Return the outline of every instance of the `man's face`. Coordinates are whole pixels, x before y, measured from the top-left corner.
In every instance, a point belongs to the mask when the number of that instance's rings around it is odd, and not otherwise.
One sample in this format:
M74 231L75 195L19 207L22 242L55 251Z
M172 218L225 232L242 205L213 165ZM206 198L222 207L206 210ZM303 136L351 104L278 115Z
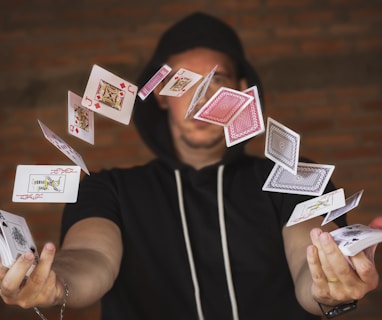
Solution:
M156 89L155 94L161 108L168 110L169 116L169 122L175 145L180 143L192 148L208 148L220 146L225 149L225 140L223 127L194 119L193 116L198 109L222 86L240 90L244 90L246 87L245 82L238 79L235 64L231 58L224 54L210 49L202 48L197 48L186 51L182 53L170 56L167 62L172 68L172 73L168 76L168 80L181 67L200 74L204 77L218 64L218 67L207 91L206 95L195 108L193 112L185 119L186 113L199 82L192 88L180 97L159 96L160 87Z

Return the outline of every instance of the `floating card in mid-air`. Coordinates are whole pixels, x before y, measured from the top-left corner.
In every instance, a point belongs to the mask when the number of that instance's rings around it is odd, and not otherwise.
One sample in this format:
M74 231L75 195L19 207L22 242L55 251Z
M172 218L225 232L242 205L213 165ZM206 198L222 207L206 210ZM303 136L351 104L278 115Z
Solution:
M344 214L348 212L354 208L357 207L363 194L364 190L362 190L345 199L345 206L336 210L330 212L326 215L324 220L322 223L322 225L334 220Z
M313 163L308 163L298 162L297 173L293 174L282 166L276 163L273 168L263 186L262 190L273 192L318 196L322 195L333 172L335 167L334 165L319 164Z
M69 203L76 202L79 184L81 170L80 166L53 165L18 165L16 171L12 200L15 202L35 202L58 203Z
M81 104L83 98L70 91L68 91L68 133L78 138L91 144L94 144L94 113L91 109L85 108Z
M299 159L300 135L294 131L290 129L284 125L271 118L268 118L267 125L266 133L265 152L265 156L270 159L284 167L287 170L294 174L298 173L297 172L297 166Z
M201 75L183 68L180 68L171 78L158 94L162 95L180 97L201 79L202 77Z
M254 100L253 96L237 90L225 87L221 87L215 93L198 111L194 116L194 118L200 120L223 126L227 126L231 124L238 115Z
M217 64L202 81L198 86L196 89L191 102L186 113L185 118L187 118L192 112L196 106L205 95L218 66Z
M166 64L164 64L152 77L138 92L138 96L142 99L140 100L145 100L154 89L159 85L162 80L164 80L167 75L171 72L172 68Z
M82 106L86 107L93 111L103 115L109 118L124 124L129 124L133 109L137 93L137 86L104 69L97 65L94 65L91 72L82 100Z
M297 204L290 217L286 225L287 227L313 218L327 213L330 211L335 210L344 206L345 202L344 190L341 188L334 191L325 194L319 197L314 198Z
M251 138L264 132L265 131L261 105L258 93L257 87L253 86L243 91L245 93L250 95L254 97L254 100L246 107L240 113L233 121L230 125L224 127L225 134L226 144L229 147Z
M82 156L63 140L53 132L43 123L39 120L38 121L38 122L44 135L46 139L52 143L55 146L71 160L77 165L79 165L86 174L90 175L90 174L83 160Z

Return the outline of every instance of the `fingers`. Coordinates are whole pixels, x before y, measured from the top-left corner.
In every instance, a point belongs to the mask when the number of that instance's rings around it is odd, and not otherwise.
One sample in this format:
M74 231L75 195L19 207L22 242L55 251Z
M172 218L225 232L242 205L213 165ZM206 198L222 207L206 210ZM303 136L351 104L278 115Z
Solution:
M31 273L30 270L35 261L35 257L33 253L29 252L22 255L18 258L14 264L5 274L2 279L0 288L1 290L1 296L6 304L16 304L22 307L27 308L38 305L49 305L49 299L55 299L55 292L56 278L55 273L50 270L55 256L55 246L49 242L44 247L41 253L39 262ZM26 278L29 270L30 276Z
M339 281L343 281L343 282L351 280L354 275L351 268L348 263L339 249L337 245L328 232L323 232L319 229L316 228L311 231L311 237L313 244L318 248L318 254L322 270L326 278L329 283L334 283Z
M378 284L378 274L374 262L363 252L360 253L353 257L344 257L336 243L328 232L322 232L320 229L316 228L311 230L311 239L313 244L307 248L307 261L313 282L312 287L312 292L317 301L332 303L361 298L368 292L374 289Z
M3 265L0 257L0 288L1 286L1 282L5 275L8 270L8 268Z
M353 266L356 271L359 278L370 290L375 289L378 285L379 278L374 261L374 259L370 256L374 256L374 254L369 252L365 250L350 258ZM371 251L375 248L367 248Z
M307 249L307 260L310 271L314 284L318 287L323 287L327 285L327 280L326 276L321 267L321 265L318 253L317 247L313 246L315 245L309 245Z
M47 243L44 247L41 253L39 261L35 271L31 274L28 280L28 281L32 282L34 286L39 286L43 284L45 282L51 268L54 259L55 253L55 246L51 243Z
M376 217L370 222L369 226L373 228L380 229L382 229L382 216L378 216Z
M34 257L33 253L29 252L25 253L18 258L14 264L5 274L2 280L1 285L1 291L4 301L7 302L5 298L11 299L16 295L19 289L25 278L27 272L34 262Z

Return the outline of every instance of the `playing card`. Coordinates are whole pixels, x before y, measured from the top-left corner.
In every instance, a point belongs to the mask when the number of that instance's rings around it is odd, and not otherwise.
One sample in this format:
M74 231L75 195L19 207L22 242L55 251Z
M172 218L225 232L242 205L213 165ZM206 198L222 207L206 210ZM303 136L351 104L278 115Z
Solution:
M265 150L265 156L284 167L287 170L294 174L298 173L297 172L297 166L299 159L300 135L282 124L273 119L269 117L267 123L266 135Z
M142 101L146 99L149 94L159 85L162 80L164 80L167 75L171 72L172 68L166 64L161 67L145 85L138 91L138 95L141 99Z
M229 147L251 138L264 132L265 131L263 118L260 101L256 85L243 91L245 93L250 95L254 97L254 100L246 107L240 113L233 121L230 125L224 127L225 136L226 142L227 147Z
M137 93L137 86L94 64L82 99L81 105L93 111L103 115L109 118L124 124L129 124Z
M202 77L201 75L188 70L181 67L171 78L158 94L162 95L180 97L201 79Z
M35 256L35 264L37 264L38 258L38 254L37 249L27 224L25 218L2 210L0 210L0 226L1 230L0 241L2 244L0 247L1 252L2 264L7 267L10 267L18 257L20 255L27 252L32 252Z
M345 204L344 190L342 188L323 195L300 203L296 205L286 225L287 227L307 220L324 214L328 212L339 208L344 206Z
M68 133L82 140L91 144L94 144L94 112L87 108L81 106L82 99L83 98L70 91L68 91Z
M299 162L297 168L297 173L293 174L280 165L276 163L273 168L263 186L262 190L267 191L283 193L308 195L315 196L320 196L324 191L334 170L335 166L333 165L320 164Z
M199 110L194 116L195 119L201 120L223 126L227 126L231 124L234 120L240 113L243 110L254 100L254 97L248 94L241 92L237 90L225 87L221 87Z
M185 117L186 118L190 115L196 106L205 95L212 79L215 73L218 66L217 64L202 81L198 86L196 89L191 102L187 111Z
M376 229L360 224L355 224L347 226L335 230L330 233L333 237L342 253L346 256L353 256L362 251L378 243L382 242L382 229Z
M77 152L69 145L63 140L53 132L43 123L39 120L38 121L38 122L44 135L46 139L52 143L55 146L71 160L77 165L79 165L86 174L90 175L90 174L83 160L81 155Z
M348 212L354 208L357 207L363 194L364 190L362 190L345 199L345 206L336 210L330 212L326 215L324 221L322 222L322 226L329 222L334 220L344 214Z
M69 203L76 202L79 185L81 169L79 166L53 165L18 165L16 171L12 200L15 202L34 202L57 203Z

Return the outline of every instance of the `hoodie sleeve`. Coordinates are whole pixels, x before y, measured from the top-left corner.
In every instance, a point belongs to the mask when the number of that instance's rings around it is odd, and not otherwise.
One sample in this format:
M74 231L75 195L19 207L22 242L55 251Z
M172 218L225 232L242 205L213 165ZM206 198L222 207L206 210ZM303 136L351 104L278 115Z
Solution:
M92 173L92 175L84 177L80 184L78 195L78 199L76 203L70 203L66 204L63 211L61 227L60 243L62 243L64 237L70 227L77 222L83 219L91 217L100 217L112 220L114 222L119 226L121 223L120 211L117 196L117 191L110 172L105 170L98 173Z

